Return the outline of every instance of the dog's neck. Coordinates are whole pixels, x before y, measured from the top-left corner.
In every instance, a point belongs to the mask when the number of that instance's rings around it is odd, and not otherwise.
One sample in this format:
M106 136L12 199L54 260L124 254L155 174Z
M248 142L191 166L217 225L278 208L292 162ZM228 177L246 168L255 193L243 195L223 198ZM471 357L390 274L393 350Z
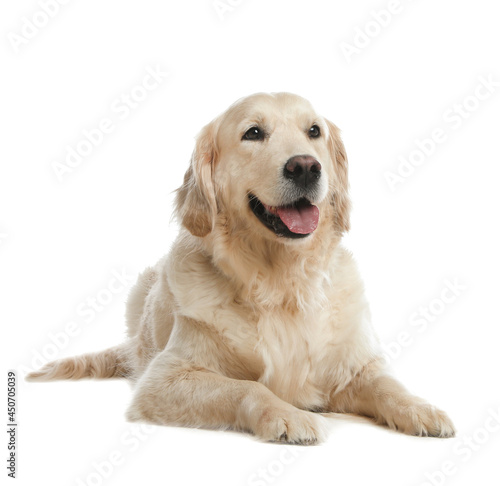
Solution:
M226 220L219 222L213 232L205 241L206 246L214 264L231 282L237 291L239 298L261 308L272 310L278 307L297 312L307 312L312 304L316 306L321 302L328 269L335 250L341 238L335 233L333 226L323 225L310 237L303 241L285 242L263 238L246 228L236 229Z

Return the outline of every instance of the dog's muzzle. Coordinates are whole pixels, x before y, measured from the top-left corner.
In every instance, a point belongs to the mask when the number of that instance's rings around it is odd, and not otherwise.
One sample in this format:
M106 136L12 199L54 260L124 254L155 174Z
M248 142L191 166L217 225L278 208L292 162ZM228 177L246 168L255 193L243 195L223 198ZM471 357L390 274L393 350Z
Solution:
M268 205L253 194L249 193L249 207L262 224L279 236L290 238L302 238L306 237L315 231L319 222L319 208L310 202L316 200L321 176L321 164L313 157L309 155L298 155L288 159L283 168L283 176L285 183L286 199L289 203L278 206Z

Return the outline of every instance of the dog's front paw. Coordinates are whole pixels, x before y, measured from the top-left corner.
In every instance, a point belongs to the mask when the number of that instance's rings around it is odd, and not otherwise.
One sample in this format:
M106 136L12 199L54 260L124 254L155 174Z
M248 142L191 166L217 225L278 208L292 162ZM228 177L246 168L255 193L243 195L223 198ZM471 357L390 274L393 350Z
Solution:
M406 434L418 436L440 437L445 438L455 436L455 429L451 420L446 413L431 405L425 402L414 402L400 408L390 414L385 414L383 421L390 427Z
M278 407L266 407L261 412L254 429L255 435L264 440L269 441L306 445L312 445L325 439L327 430L327 420L321 416L292 407L290 409Z

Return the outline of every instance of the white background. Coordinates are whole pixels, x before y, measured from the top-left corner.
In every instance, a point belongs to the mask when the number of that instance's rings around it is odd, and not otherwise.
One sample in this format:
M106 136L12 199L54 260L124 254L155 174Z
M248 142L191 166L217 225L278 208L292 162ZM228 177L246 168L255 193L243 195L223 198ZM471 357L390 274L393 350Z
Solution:
M388 1L243 1L220 17L211 1L70 1L28 40L18 41L24 25L42 10L36 1L3 2L0 16L1 44L0 304L4 369L18 369L18 484L82 485L183 484L245 485L372 484L389 486L498 484L500 431L486 431L496 425L490 411L499 412L498 252L500 87L478 91L483 100L473 99L481 77L500 81L498 9L495 1L403 0L387 26L375 26L373 13L393 5ZM244 434L163 427L138 431L123 418L132 393L123 381L24 383L22 375L41 355L69 356L115 345L124 338L124 308L129 282L87 323L77 311L88 297L103 296L115 269L134 276L167 252L177 230L171 219L173 190L181 184L197 131L237 98L259 91L292 91L310 99L318 111L341 127L350 162L350 178L353 203L352 230L345 242L358 259L380 339L394 350L393 370L409 389L448 411L458 430L457 439L443 440L408 437L351 417L333 417L331 434L325 444L310 448L263 444ZM52 162L64 163L67 149L85 139L81 131L95 129L103 118L110 118L115 129L59 182ZM123 119L112 109L114 101L140 85L148 67L158 66L171 74ZM399 157L408 158L420 142L441 127L447 136L392 192L384 174L398 171ZM362 43L360 30L369 29L367 45L347 59L341 43ZM465 288L447 303L438 301L447 279ZM421 307L431 308L430 318L416 326L410 324ZM71 321L80 333L68 339L60 335ZM466 118L449 114L466 100ZM394 344L403 331L403 347ZM105 466L110 457L120 464Z

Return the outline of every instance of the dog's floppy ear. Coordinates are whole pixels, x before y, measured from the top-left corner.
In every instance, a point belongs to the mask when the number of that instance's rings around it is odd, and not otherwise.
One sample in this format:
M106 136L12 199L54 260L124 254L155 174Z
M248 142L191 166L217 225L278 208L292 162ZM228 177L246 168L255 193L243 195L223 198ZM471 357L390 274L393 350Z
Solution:
M325 118L328 129L328 146L332 161L334 165L335 179L333 183L333 192L331 198L331 202L334 207L334 224L337 231L341 234L348 231L350 227L350 211L351 205L348 192L349 188L348 179L348 163L345 148L340 136L340 131L336 125Z
M213 171L217 156L216 144L215 142L216 122L214 121L204 127L197 137L196 143L189 168L185 174L183 185L177 190L176 203L176 211L179 222L184 226L195 236L203 237L211 232L217 211L217 206L213 181Z

